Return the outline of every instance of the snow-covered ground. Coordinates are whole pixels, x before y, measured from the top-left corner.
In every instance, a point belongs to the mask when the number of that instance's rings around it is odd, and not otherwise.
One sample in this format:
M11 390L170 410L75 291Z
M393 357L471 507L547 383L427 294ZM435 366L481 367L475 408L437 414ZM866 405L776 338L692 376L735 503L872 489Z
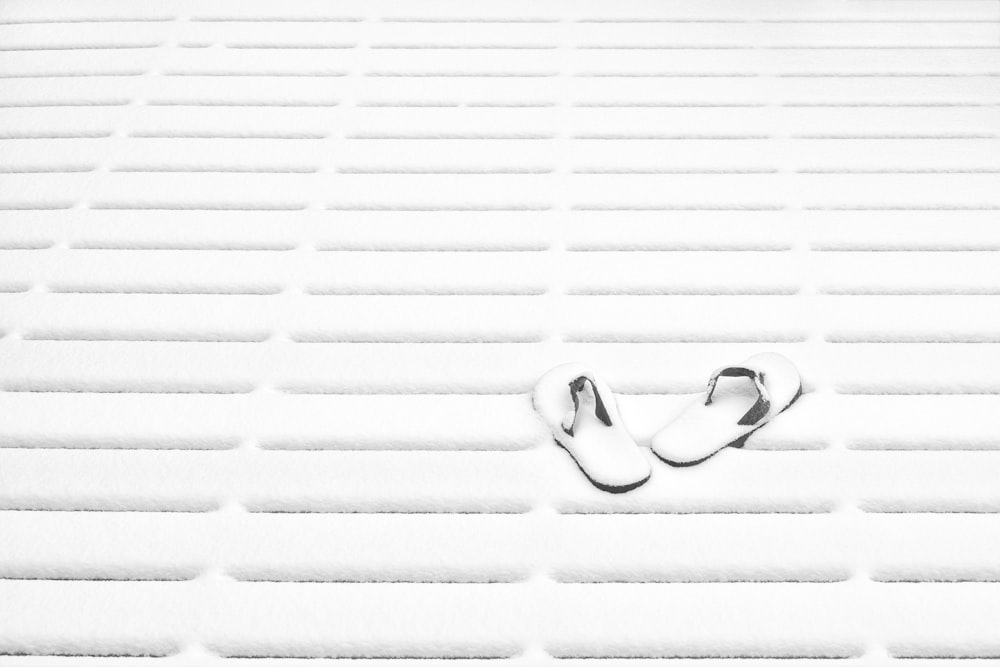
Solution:
M352 664L526 664L741 664L774 657L843 664L926 663L1000 656L1000 7L995 0L770 0L468 1L0 0L0 664L196 664L284 664L311 657ZM632 493L609 495L592 487L532 411L529 391L545 369L572 360L593 366L614 390L624 423L644 448L717 367L769 349L790 357L802 372L806 395L746 443L693 468L671 468L649 455L653 478Z

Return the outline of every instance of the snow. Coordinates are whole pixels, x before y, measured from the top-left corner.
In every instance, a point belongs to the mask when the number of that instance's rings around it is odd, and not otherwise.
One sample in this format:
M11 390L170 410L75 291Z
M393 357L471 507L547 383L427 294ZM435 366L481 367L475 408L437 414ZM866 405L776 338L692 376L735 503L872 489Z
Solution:
M1000 225L997 4L989 0L568 2L235 0L6 0L0 17L0 665L171 664L429 664L647 664L738 665L792 657L802 664L997 662L1000 409ZM668 468L648 450L651 437L684 408L715 368L767 350L784 354L802 371L804 397L745 444L689 469ZM642 488L616 496L593 488L532 409L530 391L545 370L575 360L599 370L654 474Z

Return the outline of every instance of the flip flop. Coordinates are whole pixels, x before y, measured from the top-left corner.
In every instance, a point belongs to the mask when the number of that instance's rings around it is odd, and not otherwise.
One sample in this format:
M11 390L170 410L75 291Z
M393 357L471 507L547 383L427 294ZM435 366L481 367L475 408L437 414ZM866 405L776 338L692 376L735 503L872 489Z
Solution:
M612 392L591 370L581 364L565 364L552 369L540 378L533 392L532 401L535 409L552 431L555 441L569 453L590 482L603 491L621 493L634 489L646 482L652 473L648 461L622 424Z
M728 446L742 446L751 433L762 427L797 400L802 391L799 373L791 361L778 353L762 353L751 357L741 365L723 367L712 374L709 380L707 390L672 422L652 437L651 449L660 458L671 465L684 466L698 464ZM719 378L740 378L720 383Z

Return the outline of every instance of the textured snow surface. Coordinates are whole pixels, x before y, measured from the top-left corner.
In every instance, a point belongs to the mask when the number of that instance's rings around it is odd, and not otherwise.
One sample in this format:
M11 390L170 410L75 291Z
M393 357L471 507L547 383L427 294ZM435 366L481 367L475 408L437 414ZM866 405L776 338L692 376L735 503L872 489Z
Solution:
M995 0L371 0L0 1L0 665L400 664L450 658L449 665L747 664L936 664L1000 658L1000 4ZM667 468L646 449L654 475L641 489L616 497L593 488L532 412L529 390L547 368L576 360L598 369L615 392L624 423L643 447L718 367L769 349L790 357L803 373L805 396L747 443L691 469Z

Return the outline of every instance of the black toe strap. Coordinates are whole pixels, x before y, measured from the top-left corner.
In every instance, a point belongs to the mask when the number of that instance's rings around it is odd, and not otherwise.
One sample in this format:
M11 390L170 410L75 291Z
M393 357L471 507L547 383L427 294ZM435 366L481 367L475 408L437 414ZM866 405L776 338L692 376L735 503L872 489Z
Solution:
M590 383L595 399L595 415L607 426L611 426L612 422L599 391L593 378L585 375L581 375L570 382L569 387L572 400L574 405L573 414L573 418L568 428L563 424L563 429L568 435L573 436L580 406L579 392L583 390L586 384Z
M768 392L764 384L764 377L763 373L755 369L737 366L720 368L713 373L708 383L706 405L710 405L719 377L748 377L753 381L758 394L758 399L746 414L742 416L738 423L740 425L754 425L769 412L771 404Z

